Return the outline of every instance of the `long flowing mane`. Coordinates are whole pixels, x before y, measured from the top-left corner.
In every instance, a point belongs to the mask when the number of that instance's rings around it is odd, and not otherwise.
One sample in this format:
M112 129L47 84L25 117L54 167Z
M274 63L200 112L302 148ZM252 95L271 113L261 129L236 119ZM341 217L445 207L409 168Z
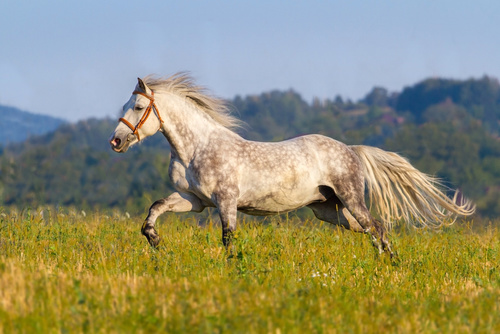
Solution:
M242 123L239 119L232 115L230 110L226 101L217 97L210 95L204 87L196 85L192 77L187 72L180 72L166 78L158 78L151 75L148 76L143 79L150 88L156 91L168 91L184 97L192 102L210 116L210 117L223 126L230 129L235 129L240 127Z

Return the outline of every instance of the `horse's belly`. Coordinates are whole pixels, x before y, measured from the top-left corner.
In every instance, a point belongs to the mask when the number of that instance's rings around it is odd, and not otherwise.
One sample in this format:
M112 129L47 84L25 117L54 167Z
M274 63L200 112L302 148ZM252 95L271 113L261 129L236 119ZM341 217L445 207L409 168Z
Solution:
M240 198L238 205L238 211L248 214L261 216L262 215L272 215L292 211L308 205L314 202L319 202L327 200L320 192L315 189L310 189L309 191L299 192L290 191L286 192L281 191L277 192L270 192L266 194L253 196L246 196L246 198Z
M312 203L312 202L323 201L320 199L316 200L312 200L305 202L298 203L282 204L275 203L271 202L267 203L265 202L261 202L257 204L253 204L249 203L238 206L238 211L251 215L262 216L272 215L289 212L290 211L296 210Z
M239 208L238 211L242 212L249 215L258 216L266 216L275 215L281 213L285 213L294 210L280 211L267 211L259 209L246 207L244 208Z

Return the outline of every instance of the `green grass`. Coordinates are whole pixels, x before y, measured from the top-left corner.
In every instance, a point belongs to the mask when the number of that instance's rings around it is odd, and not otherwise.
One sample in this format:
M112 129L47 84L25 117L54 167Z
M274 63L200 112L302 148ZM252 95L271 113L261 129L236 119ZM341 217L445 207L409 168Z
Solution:
M220 240L220 228L211 224L201 227L192 219L171 215L159 220L158 231L163 239L160 250L151 249L140 231L141 217L127 218L116 213L108 216L97 212L85 215L41 210L9 213L0 210L0 333L20 332L25 333L131 332L216 333L377 333L386 332L409 333L488 333L500 331L500 232L495 228L482 228L476 232L462 223L438 232L421 230L392 232L391 240L399 256L397 263L376 255L368 237L317 223L292 221L286 224L273 219L264 224L248 221L239 225L231 255L225 252Z

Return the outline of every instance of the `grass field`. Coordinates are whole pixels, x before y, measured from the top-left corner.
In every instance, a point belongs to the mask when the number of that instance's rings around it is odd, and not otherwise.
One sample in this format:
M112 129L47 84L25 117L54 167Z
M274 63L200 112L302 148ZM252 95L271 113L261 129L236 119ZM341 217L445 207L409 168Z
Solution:
M116 214L87 213L44 211L7 212L0 210L0 333L156 332L189 333L374 333L390 332L405 333L500 333L500 231L491 227L474 230L464 222L437 232L423 230L392 232L391 240L399 256L396 262L376 255L368 237L314 222L281 222L277 219L267 220L265 224L247 221L240 224L231 254L227 254L220 241L220 228L212 223L200 227L194 219L172 215L159 219L158 230L163 239L160 250L151 249L140 232L141 218Z

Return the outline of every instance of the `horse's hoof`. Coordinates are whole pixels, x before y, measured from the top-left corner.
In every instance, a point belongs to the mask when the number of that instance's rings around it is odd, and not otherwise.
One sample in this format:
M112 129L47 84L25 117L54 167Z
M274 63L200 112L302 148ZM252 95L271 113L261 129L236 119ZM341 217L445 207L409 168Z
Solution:
M145 226L147 227L143 227L142 232L143 234L147 239L149 243L153 248L157 249L161 239L154 228L153 227L149 227Z
M161 240L161 239L154 229L153 232L149 234L146 235L148 241L153 248L158 249L158 246Z
M148 240L150 244L153 248L158 249L158 247L160 243L161 240L159 236L155 236L153 240L153 238Z

